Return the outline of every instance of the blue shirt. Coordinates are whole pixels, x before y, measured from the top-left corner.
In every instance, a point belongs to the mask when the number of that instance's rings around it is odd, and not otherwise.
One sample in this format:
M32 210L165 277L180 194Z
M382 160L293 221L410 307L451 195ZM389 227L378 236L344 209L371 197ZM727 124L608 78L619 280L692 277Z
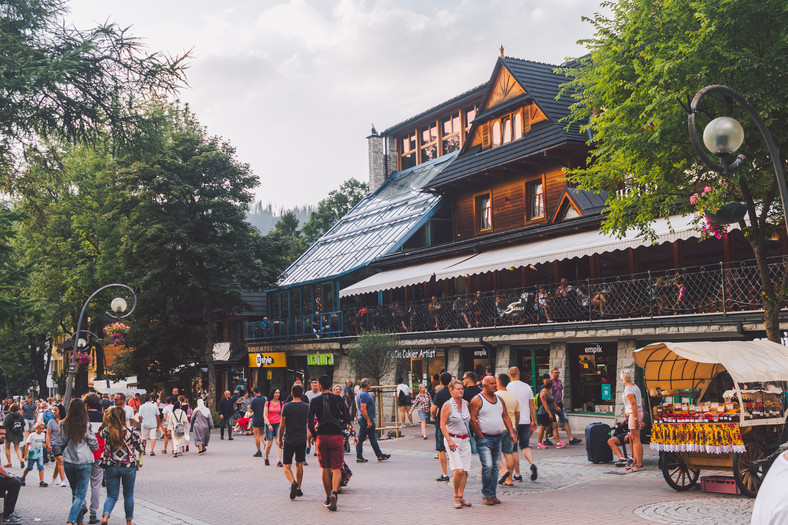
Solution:
M365 422L361 409L361 404L366 404L366 408L368 417L374 424L375 418L375 406L374 401L372 397L366 390L360 389L357 396L358 409L358 422Z
M266 397L261 395L257 396L257 395L253 397L250 406L253 412L252 425L253 427L257 427L259 428L264 426L264 413L265 405L267 401Z

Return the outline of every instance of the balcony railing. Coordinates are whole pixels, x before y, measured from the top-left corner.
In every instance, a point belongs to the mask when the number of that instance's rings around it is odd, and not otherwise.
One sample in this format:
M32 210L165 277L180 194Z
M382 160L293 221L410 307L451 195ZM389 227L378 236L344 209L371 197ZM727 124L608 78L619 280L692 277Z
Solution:
M625 275L612 278L563 281L559 284L539 285L440 298L435 300L364 306L354 309L247 324L247 340L285 340L358 335L369 330L403 333L570 322L590 322L618 319L654 318L662 316L736 312L762 309L760 274L754 261L735 262ZM788 264L788 256L769 260L770 276L777 289Z

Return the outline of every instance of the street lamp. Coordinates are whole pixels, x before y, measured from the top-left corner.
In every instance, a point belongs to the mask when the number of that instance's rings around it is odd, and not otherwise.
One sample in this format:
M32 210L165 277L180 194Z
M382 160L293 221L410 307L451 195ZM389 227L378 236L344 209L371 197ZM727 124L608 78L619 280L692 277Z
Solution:
M6 398L10 398L9 388L8 383L8 377L6 372L2 366L0 366L0 370L3 374L5 379L6 389Z
M788 228L788 209L785 205L788 201L788 188L781 163L780 154L771 134L760 116L741 94L726 86L720 85L712 85L703 88L697 92L691 103L688 118L689 134L694 148L706 165L725 176L731 173L742 165L746 159L741 153L729 164L727 160L728 156L738 150L744 139L744 132L740 123L731 117L720 117L713 120L705 127L703 134L703 140L706 148L719 158L719 162L714 162L701 146L697 133L695 121L700 101L705 95L715 92L720 92L737 101L752 119L765 140L777 178L783 210L785 224Z
M119 320L129 316L135 310L137 298L135 292L128 286L124 284L114 283L103 286L95 291L87 300L84 304L78 320L77 329L72 338L73 342L73 347L72 358L69 367L64 400L64 406L67 410L70 402L73 386L75 371L75 366L74 359L79 348L84 348L87 344L85 340L79 337L79 335L88 331L81 328L85 313L90 302L97 294L106 289L113 287L119 287L128 291L133 296L133 303L131 308L126 314L127 303L123 298L117 297L111 301L110 307L114 314L106 312L109 316Z

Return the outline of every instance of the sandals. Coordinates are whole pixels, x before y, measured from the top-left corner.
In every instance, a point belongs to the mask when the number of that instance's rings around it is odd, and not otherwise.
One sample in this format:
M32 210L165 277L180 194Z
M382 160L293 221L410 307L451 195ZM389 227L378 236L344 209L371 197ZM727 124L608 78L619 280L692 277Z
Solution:
M643 466L639 466L635 464L632 465L626 469L628 473L633 473L640 472L644 470L645 470Z
M462 500L461 500L458 498L454 498L454 508L456 509L460 509L463 507Z
M472 505L473 504L466 501L467 500L462 499L461 502L462 506L465 507L471 507Z

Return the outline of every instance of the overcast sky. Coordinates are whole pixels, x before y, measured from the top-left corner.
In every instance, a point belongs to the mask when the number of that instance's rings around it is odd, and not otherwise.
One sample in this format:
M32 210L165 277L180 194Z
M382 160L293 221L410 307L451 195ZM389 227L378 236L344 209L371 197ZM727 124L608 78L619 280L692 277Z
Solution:
M372 122L379 131L488 80L502 44L506 55L556 64L586 52L576 41L591 35L591 25L580 20L599 10L599 0L377 0L229 0L71 0L69 22L82 29L110 20L129 27L134 35L143 38L149 49L176 55L192 50L188 87L180 94L211 133L224 137L236 147L240 161L249 163L262 182L256 196L275 207L314 204L350 177L368 180L367 140Z

